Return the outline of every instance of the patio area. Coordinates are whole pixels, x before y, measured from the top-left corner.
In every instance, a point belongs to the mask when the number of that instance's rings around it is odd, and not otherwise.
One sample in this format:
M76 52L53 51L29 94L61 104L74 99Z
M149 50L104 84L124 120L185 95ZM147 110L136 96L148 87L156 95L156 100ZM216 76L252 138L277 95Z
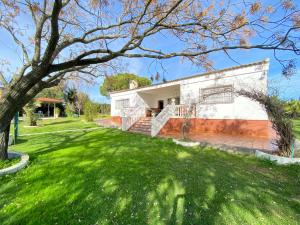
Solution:
M193 141L200 142L201 144L205 144L206 143L217 147L232 148L237 151L250 153L254 153L255 150L259 150L268 153L272 153L276 152L277 147L274 143L275 137L273 136L269 138L263 137L240 136L228 135L223 134L203 133L204 134L194 135L190 136L189 139ZM172 138L176 138L179 139L182 137L179 135L174 137L172 134ZM167 138L171 138L170 136L160 135L162 137Z
M252 136L234 135L230 135L214 133L200 133L196 135L190 135L189 138L192 141L200 142L203 144L208 144L213 146L226 148L238 151L248 152L249 153L253 153L256 149L268 153L272 153L276 152L277 147L274 143L276 136L274 132L271 132L270 137L256 137ZM105 118L97 120L97 124L104 127L109 127L120 128L121 126L120 121L116 121L111 118ZM181 139L181 135L177 134L173 134L169 136L160 134L159 137L166 138L172 138Z

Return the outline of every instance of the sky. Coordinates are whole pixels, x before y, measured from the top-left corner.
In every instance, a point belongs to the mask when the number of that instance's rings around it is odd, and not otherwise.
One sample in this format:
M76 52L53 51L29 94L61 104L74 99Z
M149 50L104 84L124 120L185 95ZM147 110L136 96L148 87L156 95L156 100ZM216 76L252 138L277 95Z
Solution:
M270 87L279 89L280 97L287 100L290 99L300 99L300 64L298 61L297 65L298 71L290 78L283 77L281 73L282 67L279 63L273 56L273 52L261 50L236 50L231 53L232 57L241 64L248 64L254 62L261 61L267 58L270 58L270 65L268 77L268 83ZM187 61L183 61L179 58L175 58L167 60L163 60L161 64L155 63L151 64L152 60L141 58L136 59L126 59L127 66L123 72L128 72L150 78L151 74L155 75L158 72L165 77L168 81L206 72L203 69L196 66ZM214 67L216 70L239 65L223 54L218 53L211 56L214 63ZM99 85L103 82L103 78L99 78L96 84L91 87L88 87L88 93L92 99L98 102L109 102L109 99L99 94Z
M288 79L281 75L281 65L274 59L272 51L260 50L234 50L229 52L232 58L240 64L247 64L269 58L270 60L269 81L269 86L278 88L280 91L280 97L284 99L299 99L300 95L300 63L299 58L296 62L298 70L295 75ZM151 75L155 75L157 72L167 80L169 81L174 79L181 78L205 72L203 69L192 64L188 61L184 61L180 58L174 58L158 62L151 59L143 58L131 58L129 59L122 59L123 70L119 72L127 72L150 78ZM17 66L20 63L21 59L19 52L8 35L0 29L0 58L5 59L10 62L13 68ZM161 35L147 41L146 46L154 46L158 49L163 49L165 52L172 51L178 47L174 39L167 36ZM108 103L109 99L100 95L99 87L103 81L103 78L97 78L93 86L82 86L81 89L89 95L91 99L99 103L103 102ZM215 53L210 56L216 70L239 65L222 53ZM284 59L286 58L297 57L289 53L281 53L280 57ZM23 32L31 32L33 31L29 28ZM19 23L26 23L25 19ZM117 47L120 43L116 43Z

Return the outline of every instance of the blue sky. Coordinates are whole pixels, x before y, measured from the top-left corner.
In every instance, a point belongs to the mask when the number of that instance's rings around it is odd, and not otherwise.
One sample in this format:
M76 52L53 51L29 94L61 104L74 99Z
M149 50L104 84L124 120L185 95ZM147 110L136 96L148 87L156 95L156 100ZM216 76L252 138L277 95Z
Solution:
M289 79L286 78L281 75L281 70L282 68L278 61L275 60L271 51L255 50L236 50L231 52L232 57L241 64L246 64L262 60L266 58L270 58L269 83L269 87L275 87L280 90L280 96L285 99L300 99L300 65L298 61L297 65L298 71L294 76ZM157 72L164 76L167 80L171 80L188 76L204 72L204 70L194 65L187 61L183 61L179 58L175 58L161 61L163 67L162 69L160 64L156 63L149 59L139 58L137 59L126 59L126 63L128 63L128 67L123 71L133 73L150 78L149 77ZM238 64L229 59L225 54L217 53L210 57L214 62L214 66L216 69L220 69L233 66L237 66ZM88 93L92 99L98 102L110 102L107 98L99 94L99 85L103 80L101 77L94 86L89 88ZM292 54L285 57L294 57ZM168 50L167 46L165 49Z
M300 88L300 63L298 59L297 63L298 71L294 76L289 79L286 78L281 75L281 65L274 59L272 51L258 50L235 50L230 52L230 55L241 64L246 64L262 60L266 58L270 58L269 85L275 87L279 88L281 97L285 99L298 99L300 96L299 86ZM188 76L204 72L204 70L192 64L188 61L184 61L180 58L174 58L166 60L162 60L161 64L150 59L143 58L129 59L123 59L123 63L127 64L122 72L128 72L149 78L153 74L154 76L157 72L168 80L171 80ZM14 68L21 63L20 50L14 45L9 36L0 29L0 59L6 59L11 62L11 66ZM162 35L161 36L152 38L146 42L145 46L155 46L156 49L162 49L166 52L175 50L179 48L178 42L168 36ZM238 65L222 53L215 53L209 56L214 63L214 69L220 69ZM97 78L95 85L81 88L94 100L98 102L109 102L109 99L99 94L99 85L103 82L103 78ZM295 58L296 56L290 53L280 54L279 55L282 59ZM27 28L26 32L32 32L32 29ZM113 43L113 45L117 46L121 43ZM26 23L25 20L20 23Z

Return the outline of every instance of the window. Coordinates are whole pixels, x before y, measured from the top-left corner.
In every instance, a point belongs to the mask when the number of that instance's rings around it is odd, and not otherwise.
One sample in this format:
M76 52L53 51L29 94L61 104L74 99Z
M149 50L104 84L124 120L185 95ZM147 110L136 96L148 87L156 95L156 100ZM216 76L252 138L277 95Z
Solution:
M200 90L200 102L206 104L223 104L232 103L233 101L233 86L231 85L228 85L224 86L218 86L210 88L205 88Z
M129 107L129 99L122 99L120 100L116 100L116 104L115 108L118 110L119 109L121 109Z
M179 105L180 103L180 97L176 97L175 100L175 105ZM167 100L167 104L171 104L172 102L172 98L168 98Z

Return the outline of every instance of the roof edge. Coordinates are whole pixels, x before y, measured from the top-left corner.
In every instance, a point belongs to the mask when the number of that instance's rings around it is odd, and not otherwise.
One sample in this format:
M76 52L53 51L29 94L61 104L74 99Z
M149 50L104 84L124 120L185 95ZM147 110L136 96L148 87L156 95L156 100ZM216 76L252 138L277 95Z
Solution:
M173 80L168 81L164 83L153 84L151 85L140 87L133 89L129 89L121 90L117 91L109 92L109 95L112 94L125 92L129 91L142 89L144 88L156 86L169 83L175 82L188 79L195 78L195 77L208 75L223 72L244 68L257 65L269 63L270 61L270 59L268 58L263 59L265 60L257 61L252 63L239 65L240 66L235 66L222 69L218 70L211 71L203 73L193 75L186 77L180 78Z

